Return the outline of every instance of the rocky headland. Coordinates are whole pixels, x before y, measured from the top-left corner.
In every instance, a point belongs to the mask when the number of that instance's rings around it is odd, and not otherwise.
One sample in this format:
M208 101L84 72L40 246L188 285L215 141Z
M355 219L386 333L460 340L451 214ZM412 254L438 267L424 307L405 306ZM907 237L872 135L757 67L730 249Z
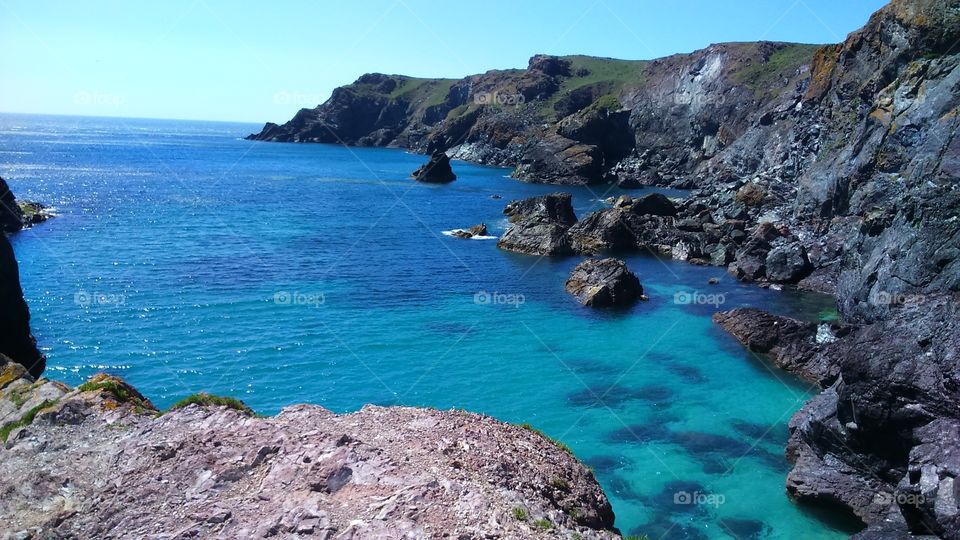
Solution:
M45 221L53 216L47 208L38 202L18 200L13 193L4 179L0 177L0 233L14 233Z
M616 184L626 188L654 185L693 188L690 196L650 211L637 209L637 201L626 200L577 220L562 193L507 206L511 227L499 242L502 248L540 256L628 251L652 251L692 263L723 266L738 280L789 285L836 295L841 321L830 325L807 324L748 309L718 315L716 321L756 353L824 389L793 418L788 455L794 465L786 489L796 500L843 509L867 525L863 538L903 538L909 533L958 538L958 388L957 295L960 290L960 56L960 3L955 0L893 0L842 43L822 47L779 43L718 44L697 52L638 62L582 57L535 56L526 69L494 71L457 80L429 80L372 74L336 91L328 103L302 111L284 126L269 125L253 139L397 146L421 151L438 146L468 161L511 166L518 179L557 184ZM372 121L348 123L347 113Z

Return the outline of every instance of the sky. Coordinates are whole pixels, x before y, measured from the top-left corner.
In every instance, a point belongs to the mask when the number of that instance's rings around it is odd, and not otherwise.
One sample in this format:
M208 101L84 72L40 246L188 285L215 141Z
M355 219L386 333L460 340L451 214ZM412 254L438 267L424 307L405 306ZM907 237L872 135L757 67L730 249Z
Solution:
M300 107L313 107L327 99L333 89L369 72L457 78L494 69L524 67L532 54L582 54L630 59L649 59L698 49L717 42L767 40L833 44L863 25L884 0L482 0L468 1L412 0L268 1L226 0L104 1L0 0L0 112L264 122L286 122Z

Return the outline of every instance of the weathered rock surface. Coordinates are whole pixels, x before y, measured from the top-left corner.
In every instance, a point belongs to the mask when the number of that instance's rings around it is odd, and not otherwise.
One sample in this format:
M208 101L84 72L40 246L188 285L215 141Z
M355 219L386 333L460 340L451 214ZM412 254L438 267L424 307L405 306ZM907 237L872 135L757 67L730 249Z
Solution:
M502 249L533 255L568 255L573 253L567 231L577 220L572 205L572 196L567 193L555 193L509 203L504 210L511 225L498 241L497 246Z
M428 183L448 183L456 180L456 176L453 172L450 162L450 158L443 152L438 151L431 155L428 162L420 167L412 173L412 177L418 181Z
M607 258L603 259L589 259L577 265L572 272L565 285L566 290L578 300L583 305L596 308L621 307L627 307L633 304L643 296L643 288L637 276L631 272L625 263L618 259Z
M76 390L44 379L0 379L0 407L6 424L31 415L24 425L10 430L0 456L0 536L31 538L210 537L230 538L305 537L330 538L567 538L614 539L613 512L591 472L560 447L534 431L465 412L367 406L357 413L338 415L317 406L291 405L275 417L263 418L225 407L191 405L157 416L153 405L120 380L101 376Z
M20 283L18 265L13 249L4 233L0 233L0 353L23 366L34 376L39 376L45 368L46 359L37 347L35 339L32 337L29 324L30 316Z
M828 386L837 376L838 366L833 363L833 359L820 354L818 339L818 326L814 323L803 322L792 318L774 315L755 308L738 308L727 312L718 312L713 315L713 320L751 351L770 359L778 367L821 386Z

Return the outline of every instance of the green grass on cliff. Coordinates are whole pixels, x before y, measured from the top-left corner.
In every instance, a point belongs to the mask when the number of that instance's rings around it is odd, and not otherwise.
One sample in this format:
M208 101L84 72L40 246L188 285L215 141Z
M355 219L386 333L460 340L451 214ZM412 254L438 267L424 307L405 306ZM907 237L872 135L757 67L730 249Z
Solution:
M31 425L39 412L44 409L52 406L56 404L58 400L47 400L31 409L18 420L13 422L8 423L0 427L0 440L6 442L10 434L15 430L19 428Z
M175 403L168 411L172 411L184 408L191 405L196 405L202 407L224 407L235 410L248 415L254 415L253 410L243 402L235 398L219 396L203 393L197 393L189 396Z
M733 73L734 81L751 89L757 97L768 98L779 92L777 88L781 86L780 81L785 78L791 78L798 68L811 62L815 52L822 46L803 44L790 44L770 55L766 62L758 61Z
M398 85L388 96L393 99L401 99L410 103L420 102L422 99L422 106L427 107L438 105L444 102L451 87L458 79L441 79L404 77L398 79Z

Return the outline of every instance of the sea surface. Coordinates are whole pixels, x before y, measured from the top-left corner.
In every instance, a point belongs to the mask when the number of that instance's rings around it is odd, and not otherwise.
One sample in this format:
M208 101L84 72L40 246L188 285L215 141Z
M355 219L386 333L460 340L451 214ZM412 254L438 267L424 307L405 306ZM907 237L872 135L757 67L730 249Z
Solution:
M833 315L828 298L740 285L721 270L639 255L626 257L651 299L625 312L600 312L581 307L564 290L564 279L581 258L543 258L498 251L495 239L461 240L443 233L485 221L494 237L507 227L501 210L509 200L557 191L557 187L521 183L508 177L509 170L452 162L459 179L450 185L419 185L407 177L425 158L399 150L243 141L261 126L244 124L13 115L0 115L0 172L18 196L54 206L57 218L13 237L36 337L49 358L47 376L75 384L102 370L126 378L161 408L200 390L241 398L260 413L273 414L290 404L309 401L343 413L369 404L461 408L533 426L566 444L593 469L611 499L622 531L657 538L842 538L849 529L793 505L785 495L787 421L815 390L752 356L710 321L713 311L749 305L812 320ZM622 193L604 187L571 188L578 217L603 206L601 199Z

